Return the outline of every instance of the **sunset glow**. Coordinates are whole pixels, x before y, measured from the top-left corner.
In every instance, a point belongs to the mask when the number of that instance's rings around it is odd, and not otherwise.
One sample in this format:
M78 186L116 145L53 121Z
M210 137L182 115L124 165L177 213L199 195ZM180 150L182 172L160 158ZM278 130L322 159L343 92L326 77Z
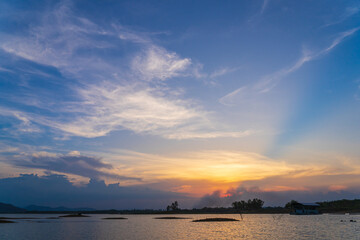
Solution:
M145 201L144 207L165 208L163 201L178 200L185 207L201 206L203 199L214 197L224 200L224 205L229 205L226 199L237 200L248 197L262 197L267 205L284 205L291 196L316 201L359 196L360 192L360 4L355 1L273 1L269 0L216 2L198 1L164 2L142 1L65 1L2 1L0 19L0 188L12 189L20 204L41 204L40 197L25 203L26 197L16 183L26 178L26 189L39 188L40 181L46 182L61 194L65 186L71 188L93 189L100 198L105 190L111 192L97 207L111 208L116 207L135 208L132 201ZM0 194L0 201L12 201L11 195ZM65 198L72 205L71 197Z

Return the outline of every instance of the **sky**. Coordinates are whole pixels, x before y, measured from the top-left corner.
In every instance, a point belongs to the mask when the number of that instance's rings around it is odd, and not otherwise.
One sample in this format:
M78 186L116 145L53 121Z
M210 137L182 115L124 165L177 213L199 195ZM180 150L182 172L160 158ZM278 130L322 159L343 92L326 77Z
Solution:
M98 209L164 208L176 199L182 208L230 206L231 202L256 197L262 198L267 206L282 206L292 199L308 202L360 197L360 1L289 1L281 0L227 1L132 1L94 0L33 1L13 0L0 2L0 201L24 206L32 204L49 206L90 207Z

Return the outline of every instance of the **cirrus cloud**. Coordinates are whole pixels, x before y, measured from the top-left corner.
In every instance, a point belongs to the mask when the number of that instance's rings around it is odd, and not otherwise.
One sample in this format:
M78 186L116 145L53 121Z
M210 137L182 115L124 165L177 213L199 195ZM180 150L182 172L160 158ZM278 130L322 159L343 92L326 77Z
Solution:
M105 26L101 26L86 18L75 15L72 11L71 2L60 2L55 8L38 17L37 24L30 25L25 35L7 34L0 41L0 48L8 55L18 57L18 61L25 59L46 69L46 67L54 68L62 75L54 80L58 85L60 80L64 92L59 93L51 89L44 89L45 94L34 95L32 86L29 82L28 91L22 95L31 96L27 98L11 98L17 105L22 104L28 106L35 107L38 111L26 111L27 108L6 110L22 116L28 120L27 124L36 123L59 131L66 136L78 136L90 138L104 136L113 131L120 130L129 130L138 134L150 134L172 139L206 138L225 137L242 137L251 134L249 130L230 131L223 127L197 102L193 99L186 99L178 93L177 89L172 89L164 82L174 77L189 76L197 77L194 70L198 66L193 64L191 58L185 58L154 43L146 33L137 33L118 24L112 24ZM49 73L39 74L39 70L35 69L37 77L49 78ZM127 52L121 46L125 44L130 45L132 51ZM110 51L114 52L116 56L107 54ZM59 100L53 97L59 95Z

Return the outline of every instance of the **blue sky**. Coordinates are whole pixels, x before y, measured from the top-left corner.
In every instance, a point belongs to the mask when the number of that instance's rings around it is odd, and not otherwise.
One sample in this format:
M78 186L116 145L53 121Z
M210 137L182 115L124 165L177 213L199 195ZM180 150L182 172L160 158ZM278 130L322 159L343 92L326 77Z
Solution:
M255 192L270 193L305 191L311 200L320 200L318 192L342 195L342 190L352 194L358 193L359 167L360 73L360 1L290 1L260 0L253 1L1 1L0 7L0 96L0 179L18 178L21 174L37 174L45 180L54 174L61 174L76 187L85 187L90 178L110 184L119 183L123 188L148 187L155 191L166 190L170 200L179 193L195 202L205 195L220 191L223 197L233 193L233 189L256 188ZM186 200L189 207L192 201Z

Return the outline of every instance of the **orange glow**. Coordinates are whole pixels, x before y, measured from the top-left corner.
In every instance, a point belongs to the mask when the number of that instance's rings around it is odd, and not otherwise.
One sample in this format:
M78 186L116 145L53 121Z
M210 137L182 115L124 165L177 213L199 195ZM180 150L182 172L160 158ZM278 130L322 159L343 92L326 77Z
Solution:
M325 164L319 164L315 165L311 163L303 164L297 164L271 159L259 154L248 152L217 150L193 152L183 152L169 156L165 156L135 152L131 151L119 150L116 155L106 156L116 168L109 170L110 173L141 178L143 182L129 181L124 180L120 182L122 186L146 183L151 184L151 187L161 190L167 189L174 192L183 193L193 197L200 197L218 190L222 192L222 197L226 197L231 196L229 189L238 187L243 184L253 190L250 191L271 192L298 191L310 191L309 186L323 188L327 188L331 191L337 191L345 189L352 180L347 180L340 183L335 175L328 174L333 170ZM350 168L351 173L360 172L360 169ZM107 183L118 181L113 179L107 179ZM328 185L326 186L322 185L325 181ZM350 172L342 172L345 174Z
M304 187L298 187L282 186L272 186L274 187L265 188L264 191L267 192L274 192L291 191L306 191L310 190Z
M330 187L329 185L329 190L332 191L339 191L347 189L348 187L341 185L331 185Z

